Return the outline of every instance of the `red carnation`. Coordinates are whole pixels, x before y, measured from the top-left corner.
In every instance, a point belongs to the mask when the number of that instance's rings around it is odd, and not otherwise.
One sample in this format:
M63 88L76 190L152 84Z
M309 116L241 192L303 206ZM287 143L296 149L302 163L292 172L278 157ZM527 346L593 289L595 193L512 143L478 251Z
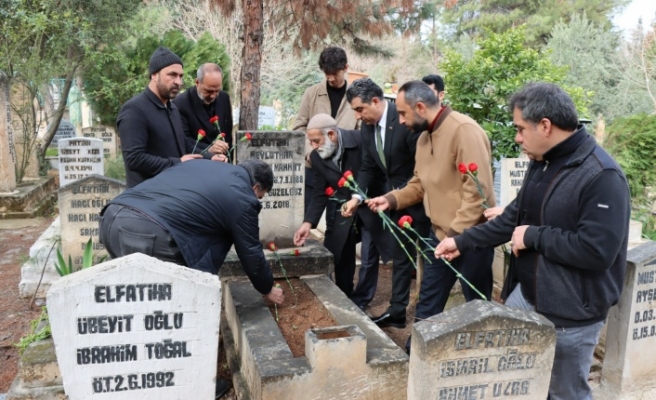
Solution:
M218 116L214 116L210 118L209 122L212 124L216 123L217 121L218 123Z
M219 137L220 136L223 140L226 136L226 134L225 133L220 133Z
M200 129L198 131L198 139L196 140L200 140L206 136L206 132L204 130Z
M328 197L334 196L335 190L331 187L330 186L326 188L325 193Z
M250 141L252 138L252 137L251 133L246 133L245 136L246 139Z
M465 174L469 171L468 170L467 166L463 163L459 163L458 166L458 170L459 170L461 174Z
M353 173L349 170L348 170L344 172L343 177L350 181L353 181Z
M292 254L290 255L296 256L300 256L300 251L297 249L296 249L290 253Z
M469 171L473 173L477 171L478 169L478 167L476 163L470 163L468 166Z
M338 186L341 188L342 187L347 187L349 186L348 182L346 178L342 177L338 182Z
M399 219L398 224L400 227L408 229L412 224L413 220L412 217L405 215L407 216L403 216Z
M278 249L275 243L274 242L270 242L268 245L268 247L271 251L275 252Z

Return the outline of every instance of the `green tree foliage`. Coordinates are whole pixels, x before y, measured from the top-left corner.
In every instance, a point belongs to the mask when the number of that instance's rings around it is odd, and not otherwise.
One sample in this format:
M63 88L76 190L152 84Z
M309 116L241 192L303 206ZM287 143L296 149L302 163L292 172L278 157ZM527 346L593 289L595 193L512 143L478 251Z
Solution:
M509 97L528 82L552 82L563 86L573 98L581 116L586 116L586 95L581 88L574 88L563 85L567 68L554 66L547 57L535 50L524 47L524 27L519 27L500 34L490 33L489 37L481 42L471 59L465 60L461 55L454 52L447 53L446 61L440 66L445 73L445 85L451 105L454 109L470 116L480 124L490 137L493 147L493 157L498 160L503 157L516 157L519 153L519 148L514 141L515 130L512 124L512 111L507 108Z
M468 34L477 37L485 37L488 32L500 33L522 24L527 25L526 43L536 46L542 46L546 43L552 28L561 19L569 21L572 16L582 13L586 13L590 21L609 30L612 25L610 19L613 13L628 4L629 0L572 0L568 1L556 0L458 0L444 10L443 21L448 28L447 32L456 37L462 34Z
M656 154L656 115L639 114L627 117L616 119L606 127L607 134L604 145L614 156L626 174L631 190L632 197L640 197L645 195L645 187L656 185L656 169L654 169L654 158Z
M569 67L564 83L581 86L584 90L594 92L591 98L590 111L593 117L603 113L605 118L610 119L623 115L628 111L619 100L618 85L621 78L614 61L618 56L619 37L616 33L609 31L604 27L591 21L584 15L574 15L568 23L562 20L553 28L547 47L549 58L554 64Z
M182 32L174 30L168 32L161 37L150 36L142 37L132 43L128 42L113 46L107 46L96 58L97 62L84 73L84 87L90 103L103 124L114 125L121 106L132 97L145 89L149 82L148 67L150 57L158 46L167 46L183 60L184 68L184 83L187 88L192 87L199 66L207 62L214 62L221 66L224 72L224 90L229 90L230 81L229 68L230 60L223 46L211 37L210 33L205 33L196 41L185 38Z

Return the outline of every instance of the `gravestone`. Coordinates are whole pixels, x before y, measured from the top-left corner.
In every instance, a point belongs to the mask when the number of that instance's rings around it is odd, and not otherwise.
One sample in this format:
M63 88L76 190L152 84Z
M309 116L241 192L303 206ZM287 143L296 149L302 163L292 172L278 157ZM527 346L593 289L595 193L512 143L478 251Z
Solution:
M47 304L57 358L63 379L64 389L71 400L108 399L214 399L219 336L219 323L221 308L221 288L217 276L159 260L139 253L134 253L66 276L53 284L47 296Z
M537 313L509 308L493 302L476 300L448 310L424 321L413 324L413 328L408 387L408 400L436 399L440 400L463 399L546 399L547 397L555 351L556 333L552 323Z
M69 138L59 140L59 168L60 186L64 186L79 179L95 174L104 175L103 150L103 142L101 139L87 138Z
M116 158L117 154L117 144L116 133L114 128L109 126L94 126L92 127L86 127L81 130L81 137L89 138L93 138L102 139L104 147L103 153L105 158Z
M621 298L618 304L610 310L607 325L605 357L603 364L601 385L594 393L596 400L656 399L656 388L654 384L656 351L656 242L650 241L637 247L630 249L627 256L627 269Z
M241 141L245 133L241 131L237 133L237 160L258 159L266 162L273 168L274 182L272 190L261 200L262 209L259 215L260 239L267 243L273 241L281 248L293 247L293 237L296 230L303 223L304 211L304 156L305 136L302 132L290 131L259 131L251 132L252 140Z
M94 253L93 264L97 263L107 256L107 252L99 239L99 228L100 212L102 208L125 189L125 183L98 175L93 175L73 182L58 189L58 200L61 228L61 241L62 253L67 261L70 254L76 270L81 268L84 250L90 237L92 240Z
M522 157L518 158L507 158L500 161L501 166L500 183L500 195L499 206L504 207L514 200L522 185L530 160L526 157Z
M50 147L58 147L59 140L64 139L71 138L75 138L76 134L75 126L70 122L62 119L49 146ZM46 129L50 129L49 125Z
M9 98L9 84L7 75L2 71L0 71L0 193L13 193L16 188L16 180L14 163L16 159L13 142L13 136L11 128L11 108Z
M272 107L264 106L260 106L258 116L258 129L263 129L261 128L265 126L270 127L276 127L276 110Z

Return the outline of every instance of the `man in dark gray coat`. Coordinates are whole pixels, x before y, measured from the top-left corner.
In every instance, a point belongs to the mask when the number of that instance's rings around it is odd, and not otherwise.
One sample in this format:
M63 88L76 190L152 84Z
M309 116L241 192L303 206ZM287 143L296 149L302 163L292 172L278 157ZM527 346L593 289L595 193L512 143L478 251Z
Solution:
M216 156L212 153L206 152L203 156L199 154L207 145L196 146L196 140L185 136L179 111L171 101L178 93L182 84L183 68L181 59L167 48L159 47L151 57L149 65L150 81L148 87L141 93L124 104L119 113L117 124L126 171L127 188L131 188L142 182L155 176L164 170L176 164L198 158L204 158L224 161L224 155Z

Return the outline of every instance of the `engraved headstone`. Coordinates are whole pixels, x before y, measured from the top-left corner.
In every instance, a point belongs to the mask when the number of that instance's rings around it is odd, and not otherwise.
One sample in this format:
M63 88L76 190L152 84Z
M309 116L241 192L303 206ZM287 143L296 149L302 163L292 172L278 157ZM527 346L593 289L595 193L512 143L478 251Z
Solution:
M500 161L501 166L500 183L500 200L499 205L503 207L507 206L512 200L514 200L522 185L530 160L526 157L522 158L507 158Z
M76 136L76 132L75 127L71 122L62 119L49 146L52 147L58 147L59 140L63 139L72 138ZM48 125L47 129L50 129L50 125Z
M474 300L413 325L412 345L409 369L408 400L434 399L439 400L462 399L546 399L547 397L555 351L556 333L552 323L537 313L509 308L493 302Z
M79 179L95 174L104 175L103 142L101 139L87 138L69 138L59 140L59 168L60 186L64 186Z
M102 139L104 146L104 154L105 158L115 158L117 155L117 145L116 134L114 128L109 126L93 126L81 129L81 137L89 138L93 138Z
M274 182L272 190L261 200L262 209L259 215L260 239L264 242L274 241L280 248L293 247L293 237L296 229L303 223L304 209L304 156L305 136L302 132L290 131L259 131L251 132L252 140L241 141L246 132L239 131L237 135L237 160L259 159L268 163L273 168Z
M617 305L610 310L607 325L605 358L603 363L601 384L594 394L595 399L604 400L656 399L656 388L653 380L656 375L656 317L656 242L650 241L637 247L630 249L627 256L627 267L621 299Z
M272 107L264 106L260 106L258 116L258 129L263 129L261 128L265 126L270 127L276 127L276 110Z
M56 353L66 393L71 400L115 399L139 399L152 400L175 399L214 399L219 337L219 321L221 309L221 287L217 276L159 260L136 253L64 277L53 284L47 295L47 304Z
M92 175L59 188L59 196L58 200L61 228L61 241L62 253L67 261L70 254L75 269L81 269L84 251L89 238L92 239L94 254L93 260L94 264L100 261L108 254L99 239L99 228L100 212L105 205L125 189L125 183L98 175Z
M11 109L9 97L9 84L7 75L2 71L0 71L0 193L12 193L16 189L15 162L15 154L13 142L13 137L11 127Z

